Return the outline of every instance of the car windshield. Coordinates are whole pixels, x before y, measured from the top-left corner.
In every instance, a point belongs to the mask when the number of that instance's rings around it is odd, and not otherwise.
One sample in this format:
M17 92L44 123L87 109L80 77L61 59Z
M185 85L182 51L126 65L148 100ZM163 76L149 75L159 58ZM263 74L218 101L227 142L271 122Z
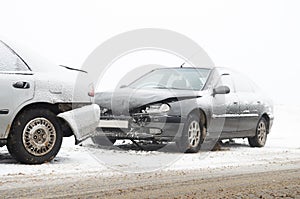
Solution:
M210 69L204 68L164 68L162 69L157 69L150 72L146 74L129 85L129 87L134 88L148 88L169 89L192 90L201 90L204 86L207 80L208 76L210 72Z

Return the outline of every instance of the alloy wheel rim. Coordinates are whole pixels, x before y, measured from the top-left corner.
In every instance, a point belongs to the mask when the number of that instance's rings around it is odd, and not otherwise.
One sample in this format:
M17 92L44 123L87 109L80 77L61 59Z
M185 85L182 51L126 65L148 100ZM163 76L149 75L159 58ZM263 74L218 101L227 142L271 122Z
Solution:
M264 143L266 138L266 135L267 131L265 123L261 121L258 126L257 133L258 141L259 139L260 143Z
M190 147L197 147L199 145L201 133L200 126L198 122L196 121L194 121L190 123L188 130L188 138Z
M28 152L32 155L37 156L42 156L50 152L54 146L56 141L56 131L54 125L48 120L44 118L36 118L28 122L23 131L23 144L27 152Z

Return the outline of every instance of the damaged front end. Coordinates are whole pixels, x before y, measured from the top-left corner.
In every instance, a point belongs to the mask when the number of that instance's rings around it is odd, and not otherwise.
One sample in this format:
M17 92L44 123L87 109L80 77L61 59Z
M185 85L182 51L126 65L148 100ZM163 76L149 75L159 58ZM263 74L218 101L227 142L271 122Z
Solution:
M181 116L173 116L168 114L171 108L170 104L163 102L158 103L153 103L149 104L130 110L128 116L123 115L119 116L113 115L111 110L103 108L101 111L101 118L97 130L98 135L105 135L109 139L120 139L143 140L168 141L172 141L175 135L174 133L178 132L182 125Z
M202 93L188 90L154 89L133 89L129 87L125 87L113 92L106 92L96 93L95 98L95 103L99 105L101 110L100 121L97 129L96 136L103 136L109 139L120 139L143 140L173 141L175 137L179 137L182 131L184 123L186 119L186 111L188 111L189 107L195 107L196 99L202 96Z

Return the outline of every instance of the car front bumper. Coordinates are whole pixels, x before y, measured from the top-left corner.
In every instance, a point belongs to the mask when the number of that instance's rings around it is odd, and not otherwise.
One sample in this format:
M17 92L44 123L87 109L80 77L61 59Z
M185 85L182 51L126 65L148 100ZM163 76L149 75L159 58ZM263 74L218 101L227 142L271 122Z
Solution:
M109 138L118 139L127 139L146 140L169 141L173 140L181 134L185 120L185 118L178 116L174 116L158 114L134 114L132 117L128 116L121 116L116 117L112 116L105 117L101 117L99 124L97 128L97 136L103 135Z

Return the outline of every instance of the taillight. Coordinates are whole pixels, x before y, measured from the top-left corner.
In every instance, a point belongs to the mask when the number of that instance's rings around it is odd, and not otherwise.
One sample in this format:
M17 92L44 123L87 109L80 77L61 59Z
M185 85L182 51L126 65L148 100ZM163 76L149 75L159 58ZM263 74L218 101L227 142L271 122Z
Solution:
M93 84L91 84L90 83L89 88L88 96L93 97L94 97L95 93Z

